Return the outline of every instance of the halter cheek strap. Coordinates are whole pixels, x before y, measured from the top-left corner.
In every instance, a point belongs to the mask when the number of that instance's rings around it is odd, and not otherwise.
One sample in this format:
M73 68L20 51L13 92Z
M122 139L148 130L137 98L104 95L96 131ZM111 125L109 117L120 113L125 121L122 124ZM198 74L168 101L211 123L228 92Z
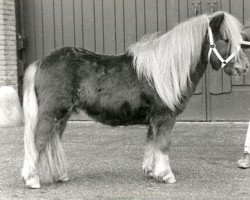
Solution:
M208 60L210 60L211 53L214 52L217 57L221 62L221 68L223 68L227 65L229 61L235 57L236 53L240 50L240 46L238 47L236 52L232 53L226 60L222 58L222 57L218 51L214 42L212 31L210 27L211 26L208 26L208 30L209 38L210 45L208 55Z

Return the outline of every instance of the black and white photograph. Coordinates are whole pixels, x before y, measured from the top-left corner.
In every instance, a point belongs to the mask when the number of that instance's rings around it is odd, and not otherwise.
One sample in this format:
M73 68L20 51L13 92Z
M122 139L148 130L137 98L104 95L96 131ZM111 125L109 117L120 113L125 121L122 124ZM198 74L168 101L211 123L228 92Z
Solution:
M0 200L206 200L250 200L250 5L250 0L0 0Z

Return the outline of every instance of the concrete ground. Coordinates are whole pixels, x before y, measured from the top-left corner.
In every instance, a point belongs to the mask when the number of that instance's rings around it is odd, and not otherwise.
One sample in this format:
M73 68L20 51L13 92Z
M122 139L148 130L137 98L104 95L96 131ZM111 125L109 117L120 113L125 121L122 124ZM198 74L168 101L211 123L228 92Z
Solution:
M54 200L94 199L107 200L130 200L134 199L151 200L160 200L164 199L173 200L187 199L228 200L233 199L237 200L250 199L250 169L243 170L237 168L236 162L243 152L243 145L247 128L247 123L177 123L173 131L173 140L170 155L172 169L176 176L177 182L174 184L164 184L143 176L141 168L145 141L146 127L140 126L116 127L105 126L97 123L69 122L63 141L68 160L70 181L66 183L58 183L54 184L46 183L42 183L42 188L37 190L27 189L24 185L20 178L20 170L22 166L23 156L23 126L11 128L0 128L0 199L6 200L27 199L35 200L39 199Z

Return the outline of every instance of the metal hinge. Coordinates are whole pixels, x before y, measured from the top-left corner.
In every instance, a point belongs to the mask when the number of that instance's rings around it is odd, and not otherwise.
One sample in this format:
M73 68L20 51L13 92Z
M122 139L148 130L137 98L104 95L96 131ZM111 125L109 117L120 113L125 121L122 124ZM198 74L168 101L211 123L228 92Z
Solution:
M23 34L18 33L17 36L17 51L20 51L24 49L25 47L25 38Z
M193 5L194 11L194 15L196 16L200 14L201 4L200 0L192 0L191 3Z
M212 13L216 11L217 9L218 11L217 5L218 7L218 3L217 0L209 0L208 3L208 4L210 7L210 13Z
M23 34L18 33L17 36L17 56L18 60L17 58L18 72L18 77L22 77L24 73L25 67L24 63L22 59L23 59L23 51L25 48L25 38Z

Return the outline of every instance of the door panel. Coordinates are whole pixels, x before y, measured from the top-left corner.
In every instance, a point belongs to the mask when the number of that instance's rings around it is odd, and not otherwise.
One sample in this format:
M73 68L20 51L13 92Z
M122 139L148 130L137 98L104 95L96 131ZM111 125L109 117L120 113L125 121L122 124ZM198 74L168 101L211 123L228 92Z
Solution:
M246 87L238 86L233 86L231 92L218 95L211 95L211 117L213 121L248 121L250 118L250 86L244 86Z
M208 100L211 106L210 119L214 121L218 121L227 120L248 121L250 118L249 105L250 107L250 77L249 73L246 75L239 77L234 76L230 77L221 70L220 69L219 73L215 72L211 70L210 74L211 74L210 78L211 82L210 87L210 95ZM240 20L244 24L248 20L250 20L250 1L227 0L217 1L220 9L228 12L232 14ZM250 59L250 50L245 51Z

